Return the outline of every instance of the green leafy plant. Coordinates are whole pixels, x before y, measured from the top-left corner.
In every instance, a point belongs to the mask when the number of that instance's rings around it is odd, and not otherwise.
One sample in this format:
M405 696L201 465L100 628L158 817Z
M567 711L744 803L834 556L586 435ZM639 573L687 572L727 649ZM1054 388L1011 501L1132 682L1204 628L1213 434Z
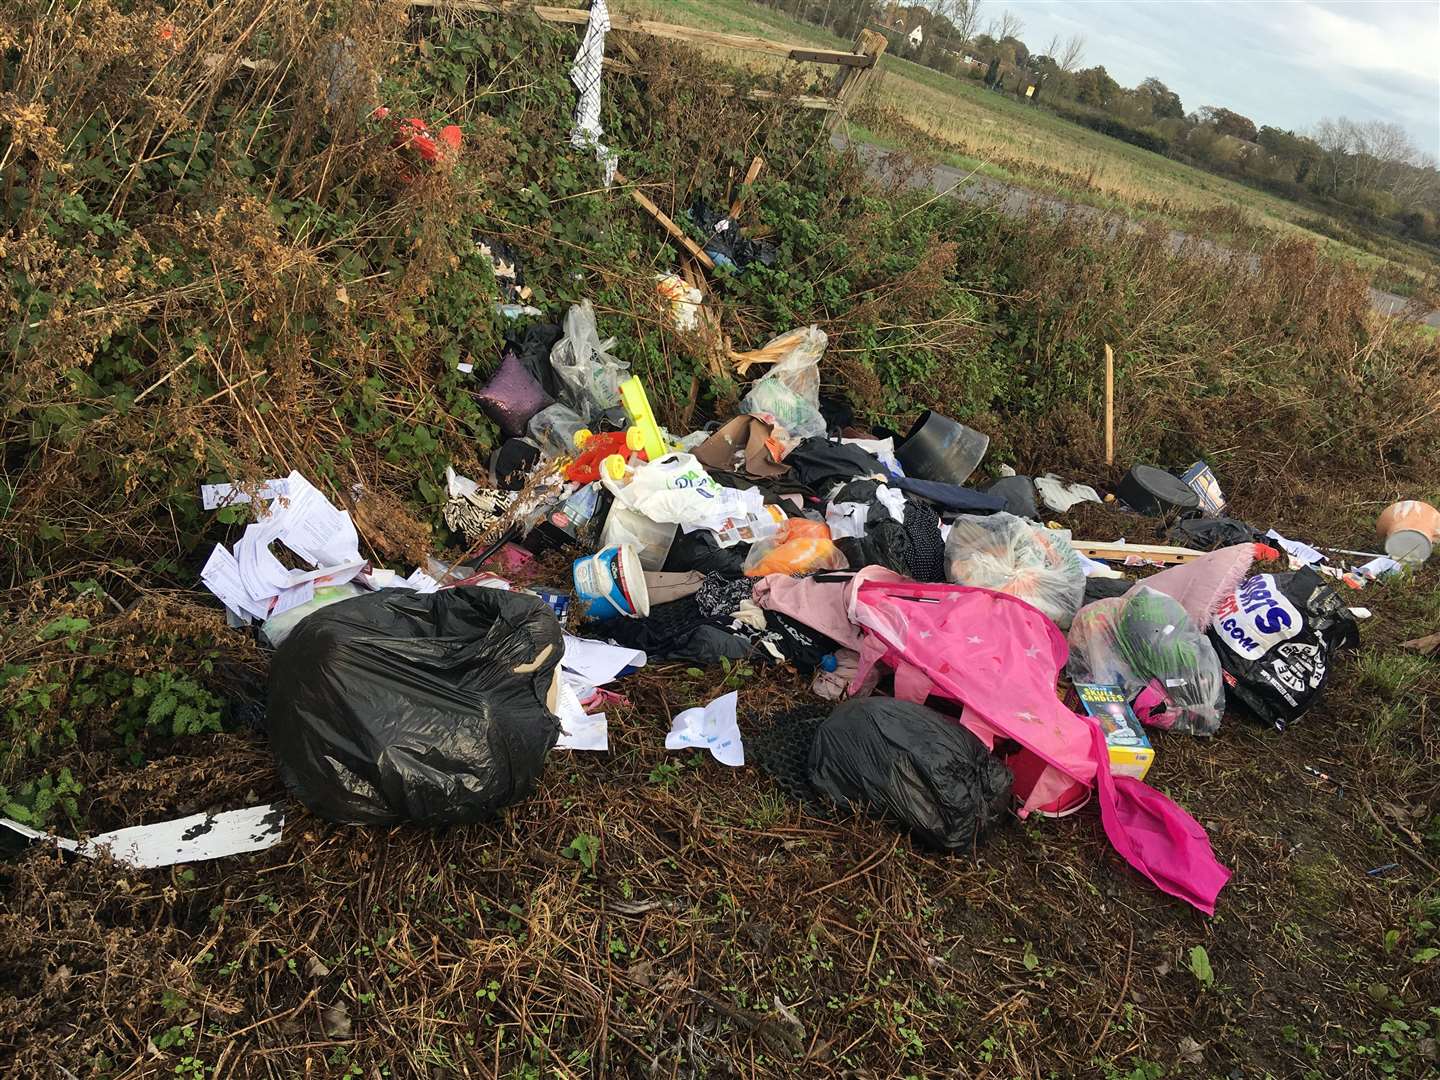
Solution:
M1187 966L1196 980L1202 988L1207 990L1213 987L1215 983L1215 975L1206 949L1202 946L1197 945L1190 949L1187 958Z
M587 873L593 873L598 860L601 846L601 839L595 835L583 832L576 835L561 852L564 857L577 860Z

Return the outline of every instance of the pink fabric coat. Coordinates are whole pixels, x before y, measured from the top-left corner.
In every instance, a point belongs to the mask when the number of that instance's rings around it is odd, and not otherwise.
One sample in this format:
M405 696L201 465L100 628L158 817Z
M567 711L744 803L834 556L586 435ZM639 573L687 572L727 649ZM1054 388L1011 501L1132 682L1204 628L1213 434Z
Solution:
M849 617L866 632L852 694L858 692L881 659L895 670L896 697L922 702L932 693L963 703L962 723L992 748L997 738L1012 739L1046 766L1021 812L1043 805L1076 783L1097 788L1102 824L1113 846L1131 865L1161 889L1212 915L1216 897L1231 874L1216 860L1202 827L1172 800L1137 780L1110 775L1108 750L1098 724L1067 709L1056 695L1057 676L1069 657L1064 635L1047 616L1018 598L989 590L953 585L871 580L855 583L849 596Z

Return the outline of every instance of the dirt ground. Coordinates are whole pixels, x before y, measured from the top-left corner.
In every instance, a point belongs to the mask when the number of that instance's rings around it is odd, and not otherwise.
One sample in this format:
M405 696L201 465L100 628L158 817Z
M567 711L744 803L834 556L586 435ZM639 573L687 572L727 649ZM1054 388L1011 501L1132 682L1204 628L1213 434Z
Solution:
M5 1076L366 1077L903 1077L1422 1076L1436 1068L1440 738L1433 718L1438 664L1398 650L1398 641L1440 629L1435 567L1410 580L1357 594L1372 611L1361 652L1342 662L1318 707L1283 735L1232 715L1214 739L1159 734L1151 780L1199 818L1233 876L1212 919L1156 892L1105 844L1095 813L1009 824L971 859L925 854L882 822L807 818L758 768L729 769L697 753L666 753L662 739L674 712L739 687L742 732L752 738L773 714L814 700L793 672L689 672L684 665L655 665L619 684L630 703L610 709L611 753L553 753L540 792L493 825L435 832L328 825L288 802L284 842L267 852L168 870L135 872L35 851L0 861L0 1056ZM174 754L134 770L123 748L89 758L94 829L283 797L262 735L242 730L176 742ZM1358 537L1340 496L1235 492L1265 519L1295 523L1294 534L1321 542ZM1080 535L1152 539L1154 523L1094 506L1069 520Z

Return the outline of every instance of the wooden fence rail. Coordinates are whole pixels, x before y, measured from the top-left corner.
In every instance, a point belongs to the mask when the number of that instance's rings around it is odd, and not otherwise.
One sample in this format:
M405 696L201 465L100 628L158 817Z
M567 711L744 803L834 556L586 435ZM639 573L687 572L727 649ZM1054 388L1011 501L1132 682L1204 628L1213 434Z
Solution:
M797 106L832 111L831 123L836 122L859 97L873 76L873 69L887 46L883 35L862 29L852 52L822 49L746 35L724 33L646 19L611 16L611 31L639 33L654 37L700 45L730 48L797 62L831 65L838 67L829 96L803 95L792 100ZM533 14L544 21L560 24L583 25L590 19L588 9L531 4L517 0L409 0L412 7L511 15ZM759 101L779 97L772 91L756 90L750 95Z

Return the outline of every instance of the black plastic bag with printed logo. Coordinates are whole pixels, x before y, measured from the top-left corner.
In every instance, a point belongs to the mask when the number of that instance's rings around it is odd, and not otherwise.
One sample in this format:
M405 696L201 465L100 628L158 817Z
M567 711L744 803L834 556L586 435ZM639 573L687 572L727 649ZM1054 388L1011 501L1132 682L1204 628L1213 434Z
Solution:
M1221 662L1227 701L1282 730L1316 702L1327 680L1334 652L1359 644L1358 628L1342 597L1310 567L1291 573L1251 575L1217 609L1208 631Z

